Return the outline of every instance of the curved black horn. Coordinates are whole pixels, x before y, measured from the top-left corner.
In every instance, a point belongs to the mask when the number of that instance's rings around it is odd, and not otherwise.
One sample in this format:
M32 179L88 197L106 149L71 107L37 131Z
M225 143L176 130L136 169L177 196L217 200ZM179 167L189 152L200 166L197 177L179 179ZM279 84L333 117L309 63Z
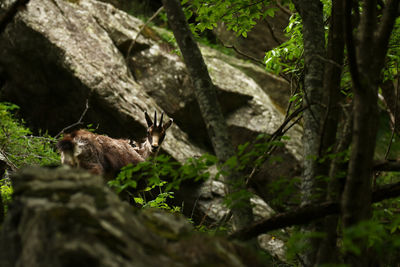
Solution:
M147 112L146 110L145 112L145 117L148 127L150 127L153 123L150 117Z
M163 122L163 118L164 112L162 112L160 120L159 127L162 127Z
M155 110L154 115L154 126L157 127L157 114Z

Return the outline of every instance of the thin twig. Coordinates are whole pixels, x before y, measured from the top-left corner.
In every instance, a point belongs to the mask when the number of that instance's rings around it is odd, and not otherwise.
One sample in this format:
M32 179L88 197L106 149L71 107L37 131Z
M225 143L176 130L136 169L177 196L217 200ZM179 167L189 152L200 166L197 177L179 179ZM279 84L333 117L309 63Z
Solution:
M232 49L237 53L242 56L260 65L264 66L264 62L263 61L251 56L244 53L237 49L235 46L231 45L227 45L225 44L221 41L222 44L225 48Z
M279 1L277 1L276 4L281 11L290 16L293 15L293 12L289 11L291 10L281 5Z
M190 217L190 219L193 219L194 214L196 206L197 206L198 201L200 197L200 194L196 199L193 206ZM183 209L182 212L183 214Z
M285 129L286 125L290 123L293 119L297 117L301 112L310 107L311 106L307 105L299 108L290 114L276 131L268 138L267 142L269 142L273 141L282 136L291 128L296 124L299 122L302 117L303 116L300 116L292 123ZM271 148L263 153L263 155L259 156L257 160L265 158L271 155L274 150L275 152L276 146L272 146ZM247 185L257 172L259 168L258 166L254 166L252 170L248 176L246 180Z
M207 210L201 220L198 226L201 227L205 221L208 216L209 218L209 215L208 215L212 207L212 204L210 204Z
M154 18L158 16L158 14L162 11L164 7L162 5L144 24L143 23L139 30L136 36L132 41L128 49L126 57L126 61L128 61L129 57L130 57L131 51L141 33L142 33L144 29Z
M265 20L264 18L264 22L265 22L270 33L272 38L276 43L279 47L282 43L276 36L274 31L272 27L266 18Z
M86 105L84 110L81 115L78 121L64 128L54 137L55 139L59 138L61 134L63 134L66 130L71 129L71 128L76 126L82 124L82 121L87 112L89 108L89 99L86 100Z
M230 12L228 11L221 16L220 19L222 19L229 14L236 14L238 11L249 8L250 7L264 2L266 0L261 0L256 2L255 2L245 5L244 5L241 7L240 7L232 12ZM235 6L230 6L231 7L227 9L230 10ZM236 19L238 19L237 17Z
M329 59L326 58L320 55L316 54L313 56L315 56L323 61L332 65L340 69L342 69L343 66L333 60Z
M302 112L307 109L312 105L308 104L299 108L294 111L288 116L287 117L278 129L273 133L269 139L269 141L271 141L277 137L275 136L277 136L281 135L284 130L284 129L289 122L296 117Z
M4 152L1 148L0 153L1 154L2 154L8 166L10 166L10 168L14 171L18 169L18 168L7 156L6 152Z
M296 120L292 122L289 126L282 131L282 135L286 134L294 125L298 124L301 119L302 119L302 115L300 115Z

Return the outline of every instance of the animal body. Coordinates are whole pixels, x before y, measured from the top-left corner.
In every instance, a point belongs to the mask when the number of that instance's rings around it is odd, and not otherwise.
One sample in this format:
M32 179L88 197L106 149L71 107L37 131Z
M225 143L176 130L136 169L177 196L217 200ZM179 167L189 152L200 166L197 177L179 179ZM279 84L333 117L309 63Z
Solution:
M65 135L62 140L57 143L57 147L61 155L61 163L74 167L86 169L93 173L103 175L110 178L114 177L122 167L130 163L135 164L145 161L150 156L155 156L158 152L161 145L165 137L166 131L171 125L173 121L171 118L166 124L163 124L163 112L161 116L160 122L157 126L157 112L154 113L154 124L147 112L145 112L145 118L148 126L147 131L147 137L145 141L141 143L125 139L114 139L107 136L95 134L86 130L81 129Z

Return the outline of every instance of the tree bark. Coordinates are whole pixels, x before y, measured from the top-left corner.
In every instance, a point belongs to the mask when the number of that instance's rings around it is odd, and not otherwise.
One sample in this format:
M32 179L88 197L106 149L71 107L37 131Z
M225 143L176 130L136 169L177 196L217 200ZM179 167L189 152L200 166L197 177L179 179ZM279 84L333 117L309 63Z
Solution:
M325 47L322 11L322 3L317 0L299 0L295 1L296 7L302 17L303 25L304 56L306 73L305 72L303 104L310 107L303 112L304 128L303 142L304 146L304 166L302 187L303 199L304 204L309 203L316 191L315 185L316 167L316 158L319 154L320 142L320 126L323 112L322 105L324 70Z
M352 0L347 0L345 4L345 21L346 43L349 60L349 66L352 79L354 95L354 118L352 146L346 183L342 198L342 216L344 229L354 226L362 221L371 218L371 191L373 158L376 140L378 117L377 94L380 76L386 54L389 39L397 13L399 0L388 1L379 25L378 26L377 2L365 0L361 14L358 41L354 42L351 14L352 10ZM348 252L345 256L345 261L352 266L366 266L368 259L365 240L355 240L361 251L360 256Z
M227 126L217 99L215 86L212 82L205 64L200 50L192 35L184 14L179 0L163 0L163 4L167 14L168 21L178 44L191 79L194 86L194 92L201 111L202 115L204 121L217 158L223 163L235 154L235 151L228 135ZM234 205L232 208L234 227L238 229L248 225L252 220L252 212L249 200L243 205ZM242 176L235 173L230 173L227 178L228 190L230 194L245 189L245 184Z
M343 22L343 0L334 0L332 3L331 17L328 40L327 53L327 61L325 65L325 69L324 86L323 90L325 95L324 100L327 107L324 120L322 123L321 138L320 157L325 159L322 163L318 164L318 175L322 177L329 177L327 197L326 201L337 201L341 193L339 191L337 170L335 160L332 161L332 169L331 166L331 161L326 155L346 149L338 146L334 151L332 149L335 145L338 125L341 112L340 104L342 100L340 89L341 76L344 53ZM328 263L334 263L338 259L337 255L338 253L336 244L338 215L330 216L324 219L322 230L326 233L326 237L321 240L318 251L316 261L317 265Z
M400 161L398 160L386 160L382 161L375 161L373 166L373 170L375 171L394 172L399 172L400 170Z
M343 157L338 157L339 153L345 153L351 143L352 133L352 118L349 114L348 117L342 125L342 130L338 139L338 143L334 151L337 156L331 161L329 173L329 180L327 192L327 201L331 201L340 203L341 194L342 194L345 182L345 177L340 173L346 173L348 165L345 161ZM324 225L323 232L327 235L322 241L318 251L316 265L331 264L338 264L340 257L337 245L338 229L338 225L340 217L340 214L336 214L332 215L328 215L324 220Z
M323 111L322 104L324 72L325 42L323 18L323 4L318 0L295 0L295 5L302 18L303 24L303 36L304 50L305 72L303 104L310 107L303 112L304 131L303 136L303 171L301 188L302 194L302 204L305 205L312 203L316 203L324 199L323 197L326 186L322 179L317 179L317 163L316 158L319 154L321 139L321 124ZM309 240L310 244L310 248L305 256L304 261L307 266L314 265L316 253L320 240L313 238ZM305 230L319 231L322 223L316 222Z
M306 224L324 217L334 214L339 214L341 211L341 203L337 201L322 202L324 203L305 205L284 213L277 214L269 218L264 219L237 231L230 235L230 239L248 240L266 232L296 225ZM372 195L372 204L386 199L395 198L400 196L400 182L397 183L385 185L375 190Z

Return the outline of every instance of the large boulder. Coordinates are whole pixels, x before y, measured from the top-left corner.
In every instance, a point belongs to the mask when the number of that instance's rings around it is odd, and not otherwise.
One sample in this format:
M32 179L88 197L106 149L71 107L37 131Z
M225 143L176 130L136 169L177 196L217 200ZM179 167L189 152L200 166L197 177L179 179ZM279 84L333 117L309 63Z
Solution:
M193 94L190 80L182 60L174 51L175 47L166 43L161 36L166 36L147 27L139 34L143 22L105 3L92 0L69 1L61 0L30 0L25 10L20 11L15 19L0 37L0 56L1 76L6 82L1 91L1 99L11 101L21 106L22 115L35 129L45 129L54 134L77 121L85 107L85 103L88 98L90 107L83 121L98 126L98 132L107 134L113 137L129 137L137 139L145 135L145 123L143 111L162 110L176 122L168 132L162 147L165 153L180 161L212 151L201 115ZM227 56L203 46L202 51L214 82L218 89L218 94L234 145L253 140L260 133L271 134L279 127L284 118L282 111L289 92L289 85L283 80L265 72L262 68ZM271 197L267 189L269 182L282 176L279 170L284 170L284 176L291 177L298 174L301 155L301 128L295 125L287 134L290 138L279 151L282 162L265 163L260 174L253 179L256 190L263 198ZM192 199L184 202L194 204L199 198L197 186L191 195ZM0 15L9 7L11 0L4 0L0 7ZM128 55L129 46L133 47Z
M77 170L71 170L65 167L56 169L31 168L20 171L13 177L14 197L5 221L2 226L0 236L0 266L6 267L77 266L106 267L121 266L267 266L267 263L261 263L250 249L227 241L221 238L195 233L189 221L181 215L155 210L134 211L128 204L121 201L104 183L101 177Z
M143 110L163 110L174 118L179 126L202 146L209 149L205 128L191 89L190 81L182 61L156 33L147 28L138 36L139 29L143 22L107 4L93 0L68 1L32 0L27 6L26 10L20 11L14 23L10 24L0 39L1 54L0 63L5 72L6 84L2 90L2 99L10 100L20 105L31 125L56 133L67 125L76 122L84 108L86 99L90 99L90 107L85 120L99 126L99 131L115 136L143 137L145 123L143 117ZM286 95L289 91L288 84L258 68L251 68L242 61L232 59L228 61L227 57L211 49L202 48L214 82L219 89L220 102L230 125L242 127L250 116L244 116L240 122L235 114L251 113L251 122L247 128L251 131L272 133L284 119L278 106L288 99L273 100L264 92L284 91ZM175 127L164 146L166 151L179 160L203 152L192 145L185 134ZM299 135L294 133L293 140L296 144L292 148L300 146ZM125 59L128 48L135 38L128 60ZM6 9L11 1L3 1L2 10ZM298 152L293 150L297 159ZM264 79L259 77L264 73Z
M126 36L130 36L130 40L135 37L141 24L140 20L134 18L114 8L110 5L94 1L33 0L28 3L26 10L19 11L14 23L10 24L0 39L0 63L5 71L6 84L2 89L2 98L20 105L25 118L36 128L47 129L52 133L56 133L65 127L76 122L84 109L86 100L89 99L89 108L85 121L98 125L100 131L115 137L130 137L138 139L145 135L144 111L162 110L133 78L122 54L118 49L126 40ZM178 161L204 152L192 144L184 133L176 126L170 130L162 148ZM154 42L150 39L139 36L135 49L149 48ZM6 1L1 4L4 11L9 5L10 1Z
M277 5L271 5L267 8L274 9L274 15L259 19L255 21L256 23L252 29L248 33L246 38L239 36L234 32L228 30L224 23L220 23L214 32L223 43L227 46L234 46L240 53L240 55L247 59L249 57L257 60L262 61L265 55L265 52L270 50L278 46L287 40L287 37L284 30L288 24L292 12L279 4Z

